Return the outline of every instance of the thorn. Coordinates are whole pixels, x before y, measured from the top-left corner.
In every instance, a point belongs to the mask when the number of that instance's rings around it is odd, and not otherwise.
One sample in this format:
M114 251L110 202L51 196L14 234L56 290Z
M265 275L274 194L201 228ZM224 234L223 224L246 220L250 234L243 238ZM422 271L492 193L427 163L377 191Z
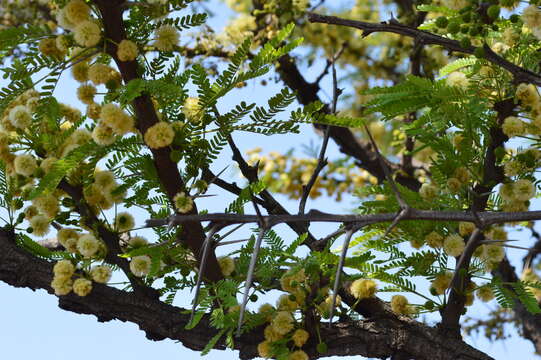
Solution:
M171 215L168 220L168 225L167 232L171 231L175 224L175 220L174 216L176 215Z
M198 274L196 285L194 298L193 300L192 309L189 322L193 320L198 302L198 299L202 282L203 275L205 271L206 266L206 262L211 245L214 241L212 239L216 232L220 230L221 226L217 224L214 224L208 233L205 239L203 246L203 252L199 269Z
M256 264L263 237L266 231L266 227L261 227L252 252L250 263L246 279L245 285L245 289L240 309L239 317L236 334L238 338L241 334L241 327L244 319L244 315L246 307L248 300L249 291L252 283Z
M332 326L332 320L334 315L334 311L338 289L340 282L340 276L342 271L349 246L350 241L352 236L355 231L353 228L349 228L346 232L346 236L344 241L342 250L335 276L335 279L333 288L332 301L331 305L329 323L329 327Z
M398 214L394 219L390 225L386 230L382 238L384 238L389 235L391 231L395 228L397 224L409 214L410 210L410 208L408 207L406 208L401 210Z

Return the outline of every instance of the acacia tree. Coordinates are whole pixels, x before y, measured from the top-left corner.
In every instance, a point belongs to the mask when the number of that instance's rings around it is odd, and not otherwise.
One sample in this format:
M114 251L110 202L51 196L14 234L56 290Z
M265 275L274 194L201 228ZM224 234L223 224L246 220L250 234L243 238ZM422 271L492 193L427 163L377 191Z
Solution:
M0 230L0 279L13 286L44 290L57 297L60 309L96 316L100 322L115 319L136 323L150 340L175 339L194 351L235 348L243 358L307 359L341 354L398 359L491 359L463 341L460 322L475 299L497 302L497 307L481 321L468 323L467 331L483 329L492 341L502 338L505 324L512 324L541 352L540 283L536 271L541 241L533 226L541 212L529 209L536 192L536 171L540 165L541 104L537 86L541 86L539 46L541 11L533 0L525 9L512 0L492 1L359 1L350 9L300 0L226 1L239 14L220 34L208 30L205 1L31 0L3 3L0 39L4 78L9 84L1 90L0 189L5 224ZM262 154L256 148L245 157L233 139L241 131L277 137L298 130L302 124L312 124L323 140L315 158L300 158L287 154ZM270 79L284 87L263 106L243 100L224 110L223 99L256 80L263 86ZM308 199L322 196L324 190L339 201L345 193L356 194L355 210L347 215L306 209ZM198 200L220 190L237 196L222 214L197 210ZM215 168L214 160L228 148L247 183L239 185ZM76 92L85 112L62 102L65 72L78 83ZM524 248L524 268L517 273L506 258L506 247ZM528 228L533 235L518 246L507 243L509 227ZM173 305L177 292L192 290L193 309L183 309ZM134 226L134 213L143 214L153 235L147 239ZM244 223L254 226L252 237L243 241L228 241ZM317 238L309 229L314 222L334 224L334 231ZM298 201L298 211L291 215L275 196L280 193ZM321 80L330 77L334 83L328 103L319 98ZM324 71L313 81L307 80L306 70L324 61ZM273 228L286 223L298 236L284 239ZM326 158L327 143L335 142L343 156L335 159ZM236 245L228 256L216 257L216 247L225 243ZM418 315L431 313L439 319L436 327L423 323ZM108 285L112 272L126 280L124 286ZM280 295L275 305L259 304L274 293ZM302 106L286 116L283 111L296 101ZM179 35L193 28L202 30L189 37Z

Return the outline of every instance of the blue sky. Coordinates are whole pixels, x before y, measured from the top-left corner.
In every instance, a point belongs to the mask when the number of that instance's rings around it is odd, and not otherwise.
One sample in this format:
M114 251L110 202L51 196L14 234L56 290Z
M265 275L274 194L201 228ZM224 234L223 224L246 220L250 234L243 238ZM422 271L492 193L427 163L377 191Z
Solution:
M104 357L112 359L122 356L134 360L145 360L151 357L174 359L186 359L199 358L200 354L184 348L181 344L168 340L157 342L147 340L135 324L116 321L99 324L94 316L80 315L60 310L57 306L57 298L42 291L33 291L26 289L15 289L0 281L0 342L3 358L10 359L70 360L75 357L79 360L88 360ZM249 134L236 134L235 139L243 151L259 146L263 148L263 152L272 151L284 152L294 147L300 155L302 151L298 145L308 145L313 140L317 145L321 141L310 126L302 126L300 134L283 136L268 137ZM468 339L468 342L497 359L506 359L510 357L525 359L534 357L532 344L515 336L512 340L490 345L481 335L478 339ZM236 104L236 100L241 98L262 103L281 88L271 82L267 87L261 87L258 81L249 83L247 87L236 91L234 95L228 97L220 106L224 109ZM322 198L308 203L307 209L314 208L323 209L328 212L345 213L355 206L351 198L346 198L342 203L337 203L331 199ZM198 202L199 208L206 208L210 211L222 211L226 204L234 198L230 194L215 198L209 198ZM75 84L66 76L66 85L60 88L58 94L68 104L80 104L74 97ZM223 16L212 21L212 25L218 28L222 26L229 12L221 3L213 3L212 9ZM239 356L233 351L213 351L205 358L210 359L235 359ZM213 167L216 172L231 164L229 153L225 151ZM496 304L477 304L469 310L469 315L476 314L480 316ZM187 307L191 301L191 295L186 293L178 296L177 305ZM521 251L516 250L507 252L515 265L520 265ZM287 200L282 196L277 196L290 210L295 211L298 203ZM315 234L329 232L330 227L321 224L313 227ZM340 156L335 146L331 143L328 154L331 158ZM291 231L284 230L280 233L291 242L295 237ZM240 182L232 165L226 173L235 177L235 181ZM330 94L330 79L326 77L324 84L327 90L326 94ZM317 66L309 70L311 75L318 74ZM145 219L138 216L137 223L142 226ZM211 192L217 193L216 188L211 188Z

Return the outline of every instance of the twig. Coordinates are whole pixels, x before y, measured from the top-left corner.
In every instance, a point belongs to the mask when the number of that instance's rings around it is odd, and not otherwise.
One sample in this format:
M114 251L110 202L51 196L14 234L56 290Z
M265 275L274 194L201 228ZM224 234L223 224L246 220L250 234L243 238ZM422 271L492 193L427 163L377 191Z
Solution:
M469 54L473 54L476 48L474 46L462 47L458 41L439 36L426 31L419 30L413 27L401 24L396 20L392 19L388 22L376 23L372 23L345 19L333 16L327 16L314 13L308 13L308 18L311 23L325 23L350 27L362 30L363 32L362 36L365 37L373 33L382 32L393 33L413 38L423 45L439 45L449 50ZM512 73L517 83L523 82L541 86L541 76L529 70L512 63L496 54L485 44L483 47L485 59L507 70Z
M328 162L325 156L328 144L330 133L331 126L327 126L324 131L324 135L317 164L306 186L303 186L303 191L299 206L298 214L304 214L306 203L310 193L322 169L326 166ZM333 91L332 114L335 114L337 105L338 98L341 92L337 85L337 80L335 62L338 56L333 56L331 60L333 85Z
M361 215L351 214L332 214L311 210L307 214L301 215L263 215L262 217L268 224L273 226L280 223L311 222L352 223L360 226L384 222L389 222L396 218L396 213L388 213ZM258 223L261 219L256 215L233 214L223 213L216 213L212 214L184 215L174 215L167 219L150 219L146 221L147 227L166 226L171 218L175 225L190 222L221 221L227 224ZM474 222L476 217L469 211L445 211L419 210L411 208L407 215L402 218L406 220L442 221L447 222ZM497 212L487 211L478 213L479 218L484 226L488 226L493 224L523 221L530 221L541 220L541 211L514 212Z
M190 322L193 320L198 302L198 299L202 282L203 275L205 271L207 258L213 241L212 239L215 234L223 227L219 224L214 224L211 228L207 235L203 245L203 252L202 257L200 261L200 265L195 289L195 293L193 301L191 314L190 318Z

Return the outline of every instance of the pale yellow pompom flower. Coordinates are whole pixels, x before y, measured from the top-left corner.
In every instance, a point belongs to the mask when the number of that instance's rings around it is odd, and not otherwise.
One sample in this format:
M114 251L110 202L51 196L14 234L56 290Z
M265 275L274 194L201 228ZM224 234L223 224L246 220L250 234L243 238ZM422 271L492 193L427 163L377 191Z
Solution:
M56 263L53 268L53 272L55 276L62 277L70 278L75 272L75 267L70 260L61 260Z
M47 216L39 214L31 218L29 222L33 230L32 234L40 237L45 235L49 232L50 224L50 220Z
M357 299L361 299L368 298L374 296L377 290L377 286L376 282L370 279L358 279L353 282L350 287L350 291L353 296Z
M301 347L306 343L309 338L309 334L306 330L302 329L298 329L292 334L292 339L295 345L296 346L300 348Z
M272 320L271 323L275 331L279 334L284 335L291 331L294 325L294 321L293 317L290 312L286 311L278 311Z
M92 47L98 44L101 38L101 30L98 24L92 21L87 20L80 23L75 27L74 32L74 38L77 43L83 46L88 47Z
M421 189L420 187L419 193L422 198L426 200L431 200L438 196L438 189L435 185L426 183L421 185Z
M94 97L97 91L95 87L89 84L84 84L80 86L79 86L77 90L77 96L79 100L85 104L89 105L94 103Z
M471 234L475 229L475 224L470 222L459 222L459 233L461 236L465 236Z
M509 137L524 135L525 131L525 126L523 121L518 118L513 116L508 116L510 117L505 118L502 127L502 132Z
M150 257L146 255L141 255L143 256L136 256L131 259L130 264L130 269L135 276L140 277L144 276L149 274L151 266L151 259Z
M36 160L32 155L28 154L23 154L15 157L14 164L14 168L16 173L20 175L27 176L31 176L38 167Z
M461 72L455 72L457 71L453 72L447 77L446 82L448 86L459 87L463 89L467 88L469 84L469 81L465 74Z
M85 82L89 80L89 76L88 73L89 69L89 65L87 62L83 61L72 66L71 71L73 77L76 81L81 82Z
M402 295L394 295L391 300L391 307L392 311L398 314L405 315L406 315L410 313L409 303L406 297Z
M11 124L16 128L21 129L25 129L31 124L32 120L32 115L30 111L27 106L21 105L17 105L10 110L8 117Z
M179 39L179 32L174 26L170 25L163 25L155 30L155 40L154 45L158 50L163 51L170 51L174 49L174 47L178 45Z
M191 211L193 207L193 201L191 197L186 195L184 192L178 192L173 199L174 205L178 212L183 213L187 213Z
M435 231L432 231L432 232L425 236L425 242L429 247L434 248L440 248L444 245L443 244L444 237Z
M235 269L235 264L234 260L230 257L225 256L223 257L219 257L218 259L218 263L220 267L222 273L224 277L227 277L231 275Z
M92 278L92 280L98 283L106 283L110 280L112 272L112 271L110 267L105 265L98 265L91 268L90 275Z
M96 85L104 84L108 82L108 81L112 79L112 75L114 71L110 66L100 63L96 63L90 66L89 65L87 72L88 80L92 81Z
M117 231L122 232L128 231L134 228L135 224L134 218L133 217L130 213L126 212L121 212L119 213L118 213L115 219L115 227Z
M169 146L173 141L175 134L173 128L169 123L161 121L148 128L144 136L145 142L149 147L154 149Z
M113 131L110 127L106 125L102 122L99 122L97 126L93 129L92 134L92 138L96 144L103 146L107 146L113 144L115 140L115 135Z
M85 258L89 258L93 256L98 252L100 245L99 241L91 234L87 234L80 236L77 242L77 249Z
M65 295L69 294L72 290L73 286L73 282L71 278L63 277L58 277L54 276L50 286L54 289L56 295L59 296Z
M449 255L455 257L459 256L463 251L465 247L465 243L463 237L457 234L451 234L445 238L443 246L444 251Z
M94 183L104 189L109 189L117 185L115 181L114 173L111 171L106 170L102 171L95 171L94 176Z
M84 21L88 20L90 15L90 7L82 0L70 0L63 9L63 11L68 21L74 24L77 24Z
M533 84L528 84L522 83L518 85L516 90L515 95L519 100L528 105L531 105L537 102L539 98L539 96L535 87Z
M272 325L273 324L266 326L264 330L264 336L267 341L273 342L281 339L282 337L283 339L283 335L278 333Z
M476 292L477 297L482 301L484 302L488 302L495 298L493 290L487 285L484 286L480 287Z
M498 263L502 261L505 256L505 251L503 247L499 245L485 245L485 248L483 253L482 256L483 259L490 263Z
M84 278L79 278L74 281L73 286L73 290L75 294L82 297L86 296L91 292L92 288L92 283L91 281Z
M447 273L438 274L434 280L432 281L431 286L438 295L440 295L444 294L446 290L449 286L453 276L454 275L450 272L445 272Z
M129 239L128 244L133 247L136 248L142 247L148 245L148 240L145 238L141 236L134 236Z
M299 305L296 301L292 300L291 299L291 295L287 294L283 294L277 299L276 306L279 310L288 311L294 311L298 309Z
M513 185L514 199L520 201L526 201L532 199L535 195L535 187L533 183L529 180L525 179L521 179L516 181Z
M78 233L75 229L67 228L63 228L57 231L57 238L60 243L64 246L64 245L67 240L72 238L76 239L80 238Z
M137 44L136 44L132 41L124 39L119 43L117 51L117 55L120 61L126 62L127 61L131 61L135 60L138 55L138 49Z
M259 356L266 359L271 358L272 354L271 350L270 341L266 340L260 343L259 343L257 347L258 353Z
M450 192L453 193L457 193L460 189L462 187L462 183L456 178L452 177L454 178L449 178L447 181L447 186Z
M198 97L188 97L185 101L183 108L183 112L187 120L193 123L197 123L201 120L202 112L201 106L200 106Z

